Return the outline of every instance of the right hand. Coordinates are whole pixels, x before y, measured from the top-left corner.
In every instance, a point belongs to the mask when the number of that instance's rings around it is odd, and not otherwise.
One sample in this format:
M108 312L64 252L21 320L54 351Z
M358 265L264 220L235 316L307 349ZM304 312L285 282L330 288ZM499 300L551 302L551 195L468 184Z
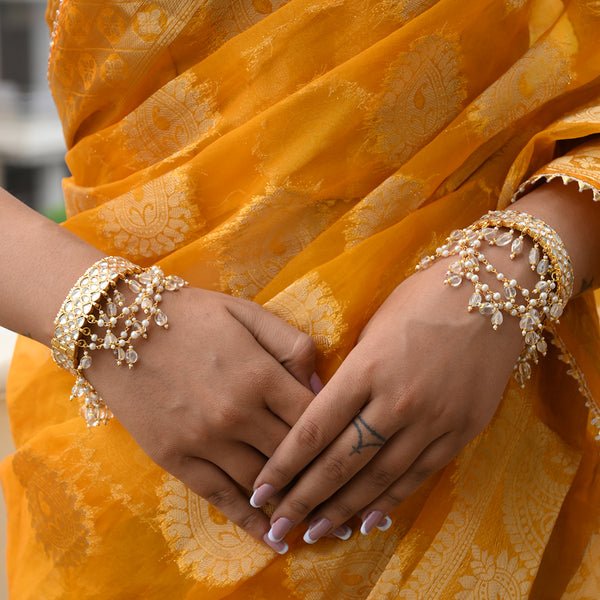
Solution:
M86 376L121 423L151 459L213 505L228 518L260 541L270 527L267 517L250 506L240 487L251 491L255 479L266 462L314 397L309 383L314 372L315 348L311 338L255 303L215 292L186 287L176 293L164 293L161 308L169 317L169 331L156 326L149 329L148 340L140 340L137 346L140 359L133 370L116 366L112 352L96 351Z

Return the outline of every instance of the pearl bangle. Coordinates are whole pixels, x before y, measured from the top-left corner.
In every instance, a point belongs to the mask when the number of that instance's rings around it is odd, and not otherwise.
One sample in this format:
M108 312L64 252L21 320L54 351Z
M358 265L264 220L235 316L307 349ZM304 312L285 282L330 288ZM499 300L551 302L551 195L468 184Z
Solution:
M467 309L471 312L475 310L489 318L494 331L503 323L505 314L518 318L525 345L515 366L515 376L522 387L531 376L531 362L537 363L539 354L545 356L548 346L543 334L549 323L557 323L573 290L573 269L567 252L558 234L544 222L526 213L508 211L491 211L466 229L453 231L444 245L436 249L435 254L424 258L417 266L417 270L426 268L433 262L441 257L457 256L457 260L450 265L444 283L456 288L466 280L473 285L474 290L469 299ZM506 247L510 245L510 259L515 260L522 256L524 248L524 235L532 239L533 246L528 255L529 266L540 278L532 290L523 287L515 280L498 271L487 259L482 248L484 244L491 246ZM489 284L481 282L479 274L482 269L491 275L503 286L493 291Z

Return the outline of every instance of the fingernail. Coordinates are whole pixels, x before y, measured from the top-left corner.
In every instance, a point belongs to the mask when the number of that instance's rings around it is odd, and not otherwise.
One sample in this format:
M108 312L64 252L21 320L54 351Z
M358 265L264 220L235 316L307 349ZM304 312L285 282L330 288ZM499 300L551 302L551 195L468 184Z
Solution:
M376 510L369 513L365 518L362 523L360 530L363 535L368 535L382 520L384 516L381 511Z
M272 549L279 554L284 554L290 549L287 543L283 541L275 542L270 539L269 538L267 533L263 538L264 542Z
M346 525L342 525L331 532L331 534L337 538L342 540L346 540L350 538L352 534L352 529Z
M389 516L385 516L377 525L377 529L381 531L385 531L390 528L392 524L392 520Z
M276 490L272 485L265 483L260 486L255 490L250 499L250 504L255 508L259 508L263 506L269 498L273 496Z
M323 388L324 387L319 377L316 372L311 375L310 382L311 388L315 395L319 393Z
M294 524L289 518L281 517L274 522L271 527L267 535L270 541L276 543L281 542L283 539L292 528Z
M321 537L331 529L333 523L328 519L322 518L312 523L311 523L308 529L305 533L303 537L304 541L308 544L313 544Z

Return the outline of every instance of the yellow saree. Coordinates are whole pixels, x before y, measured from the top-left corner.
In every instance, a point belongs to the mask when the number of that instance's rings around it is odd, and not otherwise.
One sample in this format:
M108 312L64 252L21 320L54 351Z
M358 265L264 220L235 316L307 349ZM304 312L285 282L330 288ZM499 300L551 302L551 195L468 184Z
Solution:
M600 186L600 91L599 0L221 0L168 0L115 2L51 1L48 11L53 37L48 73L66 136L71 177L63 185L69 218L65 226L103 251L146 265L156 262L198 286L255 300L313 337L319 350L317 371L325 381L336 369L379 304L451 230L468 225L490 208L505 207L520 188L541 178L569 177L600 191ZM18 342L7 394L17 452L2 464L2 479L9 512L8 573L12 599L66 598L382 600L600 599L600 499L599 456L600 339L593 295L586 293L570 303L560 325L556 344L523 390L511 381L492 423L454 461L395 511L391 530L366 537L356 533L346 542L326 538L311 547L292 535L290 553L281 557L252 539L149 460L117 422L89 431L68 398L73 379L53 366L48 350L26 339Z

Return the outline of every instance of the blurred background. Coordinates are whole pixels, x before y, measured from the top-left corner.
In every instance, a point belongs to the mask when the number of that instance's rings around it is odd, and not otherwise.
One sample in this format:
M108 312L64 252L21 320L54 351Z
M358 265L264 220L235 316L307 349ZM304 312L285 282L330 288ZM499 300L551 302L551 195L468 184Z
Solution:
M64 161L65 148L60 124L56 114L46 78L49 49L49 34L45 18L46 0L0 0L0 185L21 200L57 222L64 220L61 179L68 174ZM13 449L6 411L5 392L6 375L16 335L0 328L0 459L4 458ZM2 498L0 517L0 542L3 556L6 547L5 536L6 527L4 503ZM0 559L0 600L7 599L5 561Z

